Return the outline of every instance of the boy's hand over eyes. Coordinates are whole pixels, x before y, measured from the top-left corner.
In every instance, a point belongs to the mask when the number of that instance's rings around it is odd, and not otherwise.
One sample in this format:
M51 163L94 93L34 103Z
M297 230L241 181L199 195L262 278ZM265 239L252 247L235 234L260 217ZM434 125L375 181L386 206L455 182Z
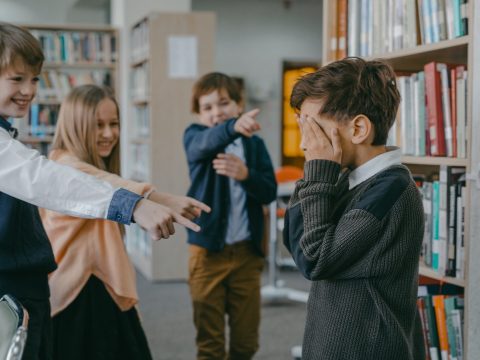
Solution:
M337 128L331 128L331 139L327 136L325 132L312 117L303 117L298 119L298 121L302 135L301 147L304 152L306 161L318 159L334 161L341 164L342 154L341 142Z
M237 119L234 126L234 130L239 133L247 137L251 137L256 131L260 130L260 124L254 119L260 111L259 109L254 109L250 111L245 113L241 117Z

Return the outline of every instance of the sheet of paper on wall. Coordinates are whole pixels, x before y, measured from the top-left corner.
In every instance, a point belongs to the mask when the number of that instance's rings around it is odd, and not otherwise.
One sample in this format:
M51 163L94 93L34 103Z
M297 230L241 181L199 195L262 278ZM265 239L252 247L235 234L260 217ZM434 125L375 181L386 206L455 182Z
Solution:
M197 78L198 49L197 42L197 37L193 36L169 36L168 41L168 74L169 78Z

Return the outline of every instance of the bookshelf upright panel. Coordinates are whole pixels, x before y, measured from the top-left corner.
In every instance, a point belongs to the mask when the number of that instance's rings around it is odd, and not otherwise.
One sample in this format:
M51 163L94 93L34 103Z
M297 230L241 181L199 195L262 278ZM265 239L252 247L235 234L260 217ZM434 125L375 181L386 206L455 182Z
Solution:
M193 85L198 77L213 70L214 62L214 46L215 18L213 13L200 12L198 13L154 13L136 23L131 30L132 55L131 62L131 107L130 111L128 161L127 168L128 176L134 179L151 183L160 191L184 195L189 187L188 171L183 146L183 132L194 119L191 113L190 99ZM181 226L176 226L176 233L171 239L152 242L147 234L134 225L127 233L127 248L135 265L150 280L175 280L187 278L188 264L188 250L186 242L186 232Z

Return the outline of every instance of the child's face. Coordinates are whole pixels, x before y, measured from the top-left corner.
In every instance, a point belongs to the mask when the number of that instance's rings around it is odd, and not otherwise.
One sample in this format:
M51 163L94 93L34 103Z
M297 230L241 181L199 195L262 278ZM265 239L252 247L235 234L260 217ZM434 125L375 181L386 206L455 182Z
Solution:
M331 141L331 132L333 128L337 128L340 139L342 150L342 159L341 163L342 167L348 167L353 160L352 157L353 152L352 144L350 140L351 136L351 130L348 122L338 122L332 119L327 118L319 114L321 107L321 102L317 100L306 99L302 104L300 110L300 116L313 118L315 121L324 132L327 138Z
M199 112L198 116L201 123L206 126L212 127L221 123L229 119L238 117L241 113L243 109L239 104L232 100L225 90L215 90L210 93L200 96L199 100Z
M96 138L98 155L103 158L108 157L111 153L114 147L118 143L120 132L119 121L117 112L117 108L114 102L110 99L104 99L98 104L96 113L97 127Z
M17 61L16 65L6 68L0 75L0 116L4 118L12 117L19 118L26 116L28 112L30 105L36 94L37 86L39 78L37 73L35 73L29 68Z

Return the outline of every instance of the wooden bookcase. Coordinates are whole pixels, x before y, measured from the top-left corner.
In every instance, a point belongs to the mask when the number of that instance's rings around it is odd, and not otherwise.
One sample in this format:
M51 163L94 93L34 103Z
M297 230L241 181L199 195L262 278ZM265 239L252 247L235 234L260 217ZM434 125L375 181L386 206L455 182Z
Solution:
M480 4L476 1L469 0L465 12L468 16L468 35L427 44L421 44L420 29L417 25L417 46L412 46L382 53L373 53L365 59L386 59L398 72L415 72L422 71L425 64L434 61L451 64L464 64L468 70L466 105L466 117L467 121L466 132L466 158L422 156L403 156L402 161L415 173L427 173L438 172L441 165L465 168L466 174L465 236L465 271L464 278L442 276L435 271L421 263L419 267L420 275L437 281L441 284L452 284L464 288L465 303L463 336L464 346L464 359L472 360L480 358L480 344L477 338L480 327L480 264L478 260L480 253L480 140L478 135L480 131L480 100L480 34ZM341 1L323 1L323 44L324 64L337 60L339 43L337 38L339 18L337 12L337 6ZM416 0L406 0L413 3L417 4Z
M198 77L214 69L214 47L215 17L213 13L205 12L196 13L153 13L135 23L130 32L131 48L130 71L130 112L128 118L128 161L124 166L127 176L133 179L152 183L160 191L182 195L186 194L189 184L188 170L183 145L183 133L187 126L195 120L191 112L190 100L193 85ZM134 225L127 229L126 243L127 249L136 267L150 280L173 280L186 279L188 272L188 250L186 240L186 231L177 225L175 237L165 240L153 242L145 232Z
M69 25L19 24L31 32L40 42L44 51L45 59L38 87L37 95L26 119L22 119L15 124L19 129L19 140L28 145L36 148L46 155L54 133L58 111L62 100L74 86L93 83L101 85L108 85L116 92L118 84L117 78L118 56L118 31L110 26Z

